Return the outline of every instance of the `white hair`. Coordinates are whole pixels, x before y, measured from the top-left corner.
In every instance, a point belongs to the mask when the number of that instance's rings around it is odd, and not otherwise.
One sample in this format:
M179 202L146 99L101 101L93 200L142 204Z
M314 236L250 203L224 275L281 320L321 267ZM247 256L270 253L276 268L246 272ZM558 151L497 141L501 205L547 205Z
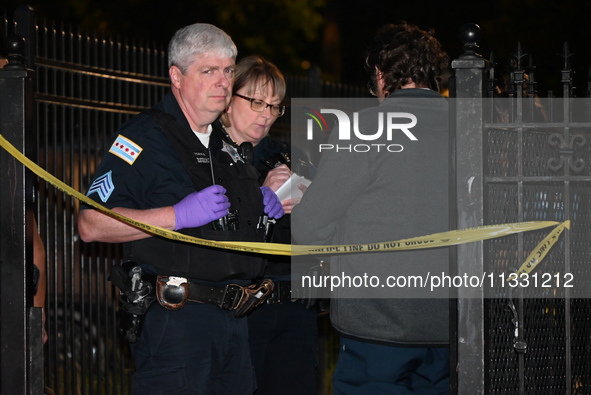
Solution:
M215 55L224 58L231 58L235 60L237 56L237 48L229 35L217 27L210 24L196 23L180 29L175 33L168 46L168 66L177 65L183 74L185 73L194 60L196 55L201 55L207 53Z

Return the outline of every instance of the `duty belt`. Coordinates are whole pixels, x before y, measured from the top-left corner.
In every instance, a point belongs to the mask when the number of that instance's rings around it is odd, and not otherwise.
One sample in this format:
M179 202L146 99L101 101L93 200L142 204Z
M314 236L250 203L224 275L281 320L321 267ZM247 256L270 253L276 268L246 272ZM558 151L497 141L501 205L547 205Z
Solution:
M240 317L248 314L251 310L265 302L272 292L274 287L273 281L266 279L257 284L253 284L244 287L236 284L230 284L224 287L217 287L196 283L184 277L165 276L159 275L156 281L156 295L160 304L167 309L172 310L177 310L183 307L187 300L195 302L211 304L227 310L231 310L235 311L235 316Z
M189 282L189 291L188 300L194 302L212 304L227 310L234 310L242 294L243 287L234 284L230 284L224 287L214 287L196 283L194 282Z
M183 308L187 300L195 302L212 304L227 310L234 311L235 317L242 317L264 302L273 291L273 281L266 279L257 284L252 284L245 287L235 284L231 284L224 287L216 287L199 284L182 277L164 276L153 276L145 274L138 264L129 261L113 266L109 278L120 290L119 303L119 314L121 329L130 343L135 343L140 333L145 314L153 301L157 300L165 309L176 310Z
M289 301L293 301L297 298L292 297L292 292L291 282L287 281L277 281L279 282L274 282L274 286L273 290L271 294L266 301L267 304L278 304L283 303Z

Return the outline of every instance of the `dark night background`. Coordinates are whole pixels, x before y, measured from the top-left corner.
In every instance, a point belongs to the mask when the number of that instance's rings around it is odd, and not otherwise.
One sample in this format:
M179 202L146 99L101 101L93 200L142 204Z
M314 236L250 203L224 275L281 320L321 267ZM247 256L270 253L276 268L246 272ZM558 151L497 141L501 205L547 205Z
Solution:
M544 0L522 0L460 1L422 0L411 1L381 0L192 0L4 0L0 9L11 10L22 3L34 7L38 17L82 27L85 32L102 32L105 36L135 38L165 45L177 28L196 22L207 22L219 26L231 35L239 48L239 57L254 53L261 54L278 65L286 73L298 73L310 65L319 67L325 79L346 83L365 83L366 75L362 67L363 52L366 44L380 26L405 20L425 28L433 28L452 60L460 55L462 44L458 38L460 27L467 22L477 23L481 28L480 53L488 59L492 50L499 68L506 67L519 42L524 52L532 56L540 93L544 95L550 89L557 89L563 62L557 55L566 41L574 55L571 60L580 97L587 89L587 78L591 57L589 18L591 14L591 0L565 0L557 2Z

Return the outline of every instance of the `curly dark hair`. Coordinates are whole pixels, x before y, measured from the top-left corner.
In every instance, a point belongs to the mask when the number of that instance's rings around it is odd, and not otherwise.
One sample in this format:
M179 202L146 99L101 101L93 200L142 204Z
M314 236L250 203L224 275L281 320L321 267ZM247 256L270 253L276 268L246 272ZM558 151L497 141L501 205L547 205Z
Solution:
M448 67L449 57L442 49L438 40L434 38L432 30L428 32L420 29L414 25L404 22L398 25L388 24L379 29L376 35L368 47L365 57L365 68L370 74L371 81L375 86L376 80L376 69L382 73L384 82L384 91L390 93L413 81L419 87L432 89L436 91L440 91L441 74Z

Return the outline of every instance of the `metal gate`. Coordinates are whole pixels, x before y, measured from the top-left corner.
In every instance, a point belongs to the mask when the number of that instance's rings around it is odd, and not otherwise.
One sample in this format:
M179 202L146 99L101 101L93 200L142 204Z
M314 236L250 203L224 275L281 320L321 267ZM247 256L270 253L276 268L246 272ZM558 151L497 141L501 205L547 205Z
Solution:
M460 394L591 394L591 303L588 292L591 254L591 101L584 98L574 99L572 56L566 44L560 53L564 67L556 73L561 78L562 90L560 97L545 101L537 96L534 69L519 45L511 60L508 74L499 75L500 67L476 54L479 29L474 25L465 25L462 32L465 53L453 62L455 73L456 137L456 180L458 228L495 224L534 221L571 221L571 225L536 270L530 273L531 286L525 288L496 285L494 289L459 291L457 303L457 389ZM549 231L540 230L458 247L458 272L498 277L516 271L536 245ZM568 278L576 287L572 289L563 286ZM539 282L533 287L534 278Z
M116 128L134 114L156 103L168 87L166 76L166 56L164 50L141 43L114 41L108 38L83 34L52 25L38 25L35 65L36 75L37 128L39 149L38 164L78 191L85 191L110 137ZM47 385L59 393L104 394L130 394L129 379L133 369L126 346L118 334L115 290L107 279L110 267L120 262L120 245L96 243L84 244L78 238L76 222L80 202L43 182L39 186L39 225L49 252L47 262L48 293L47 308L47 324L50 336L46 350L45 376Z

